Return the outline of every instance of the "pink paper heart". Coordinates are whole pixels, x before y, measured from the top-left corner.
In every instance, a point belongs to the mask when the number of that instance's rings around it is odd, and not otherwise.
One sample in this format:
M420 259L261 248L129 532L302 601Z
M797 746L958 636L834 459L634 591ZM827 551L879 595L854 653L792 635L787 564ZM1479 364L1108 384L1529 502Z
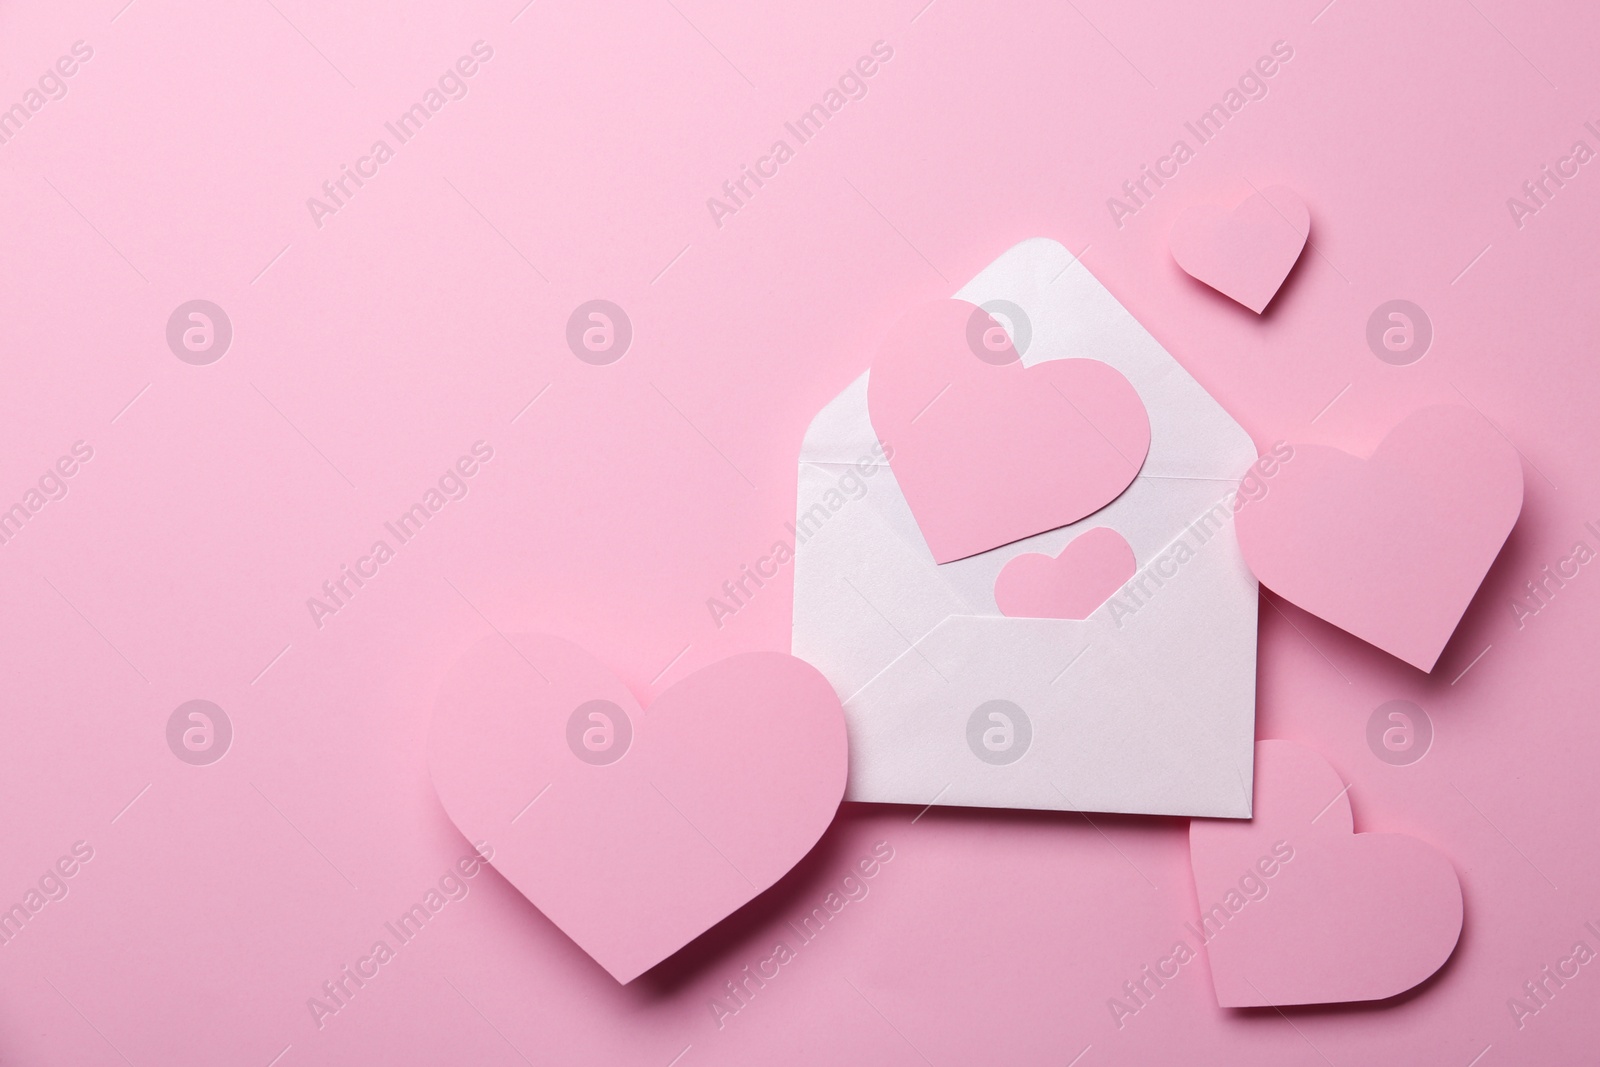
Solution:
M1309 212L1303 200L1292 189L1274 185L1250 197L1229 213L1213 205L1192 205L1175 221L1169 237L1169 248L1178 265L1190 275L1259 314L1267 307L1301 254L1310 230Z
M810 850L833 818L842 797L847 767L846 735L841 701L821 674L801 660L776 652L749 652L713 663L675 684L642 711L625 685L582 649L551 636L517 635L475 645L454 667L442 686L430 735L429 764L435 789L449 817L469 840L489 842L494 867L619 982L631 981L769 887Z
M1190 854L1200 912L1200 925L1189 924L1189 940L1205 943L1218 1003L1224 1007L1276 1006L1379 1000L1399 994L1425 980L1446 962L1458 941L1464 911L1458 877L1446 856L1414 837L1387 833L1354 833L1350 802L1338 774L1317 752L1289 741L1267 740L1256 745L1254 817L1249 821L1198 819L1190 821Z
M1245 560L1262 584L1300 607L1425 671L1430 672L1519 516L1524 486L1519 456L1497 431L1473 411L1457 407L1432 407L1415 412L1387 435L1367 461L1327 446L1298 444L1275 478L1265 483L1267 495L1240 508L1235 522Z
M1097 527L1080 534L1053 557L1040 553L1025 553L1010 560L998 575L995 588L996 602L1002 614L1011 617L1085 619L1136 573L1137 566L1133 550L1119 533L1109 527Z
M891 468L936 562L949 562L1079 520L1114 500L1136 477L1149 448L1149 419L1137 391L1116 369L1093 359L1048 360L1025 369L1003 330L986 313L962 300L943 300L920 306L900 320L878 351L868 380L868 407L873 428L890 453Z

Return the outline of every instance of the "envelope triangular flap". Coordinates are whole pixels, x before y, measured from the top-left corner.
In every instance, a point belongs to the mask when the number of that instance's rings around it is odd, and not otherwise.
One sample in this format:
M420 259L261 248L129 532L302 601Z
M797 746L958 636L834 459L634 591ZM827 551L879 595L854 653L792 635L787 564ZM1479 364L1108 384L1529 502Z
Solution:
M799 457L801 464L836 465L852 465L872 455L877 438L871 427L867 402L868 373L863 373L817 413L810 424L804 437ZM880 458L877 463L887 466Z
M1058 358L1094 358L1118 369L1136 387L1151 417L1151 446L1140 477L1238 479L1257 455L1249 436L1082 264L1057 241L1035 237L1012 247L954 295L977 305L1001 299L1020 306L1029 321L1030 338L1021 359L1026 366ZM815 416L802 443L800 461L821 464L853 464L871 452L876 440L867 411L867 377L865 372Z

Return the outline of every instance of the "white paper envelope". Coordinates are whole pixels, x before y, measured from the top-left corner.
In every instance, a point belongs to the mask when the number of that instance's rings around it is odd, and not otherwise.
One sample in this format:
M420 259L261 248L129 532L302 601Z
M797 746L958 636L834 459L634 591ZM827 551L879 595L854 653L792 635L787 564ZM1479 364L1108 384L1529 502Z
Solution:
M1130 487L1108 506L1080 522L952 563L937 565L881 452L868 415L865 373L818 413L807 432L800 455L796 540L793 653L820 668L845 701L851 746L847 800L1246 818L1251 812L1258 586L1241 557L1232 522L1236 488L1257 454L1247 435L1080 263L1052 239L1033 239L1013 247L954 295L990 310L1009 329L1025 363L1084 356L1109 363L1133 384L1147 408L1152 431L1148 459ZM1116 529L1133 548L1139 571L1086 620L1007 618L997 608L993 587L1003 565L1022 552L1058 554L1070 540L1099 525Z

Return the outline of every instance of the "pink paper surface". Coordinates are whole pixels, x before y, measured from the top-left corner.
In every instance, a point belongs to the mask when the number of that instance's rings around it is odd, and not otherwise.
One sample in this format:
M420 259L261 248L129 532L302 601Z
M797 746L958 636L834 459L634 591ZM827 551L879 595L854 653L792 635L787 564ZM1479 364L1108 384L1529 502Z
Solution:
M1462 895L1456 872L1442 852L1413 837L1394 833L1354 832L1349 788L1320 754L1294 742L1272 740L1257 742L1253 817L1249 821L1196 819L1190 823L1190 852L1201 921L1189 929L1193 942L1203 946L1220 1006L1263 1007L1383 1000L1411 990L1436 972L1455 949L1462 926Z
M1238 517L1241 550L1257 578L1272 591L1424 671L1431 671L1520 514L1524 492L1521 462L1515 448L1485 419L1466 406L1439 406L1411 413L1364 459L1327 445L1295 445L1271 492Z
M830 685L812 666L780 652L748 652L709 665L681 680L642 710L619 680L576 645L542 635L492 636L468 652L446 677L430 734L429 767L436 790L450 818L510 882L620 982L630 982L772 885L808 852L833 819L844 791L847 758L843 712Z
M1003 614L1014 617L1085 619L1135 574L1137 563L1132 549L1120 534L1108 527L1096 527L1075 537L1054 557L1037 552L1016 556L1002 569L995 586L996 602Z
M893 327L874 358L868 382L868 404L873 427L936 562L950 562L1074 522L1099 510L1122 493L1138 474L1149 448L1150 421L1137 391L1118 370L1093 358L1053 360L1025 368L1008 334L974 304L952 299L915 306Z
M1228 210L1211 204L1192 204L1173 224L1168 243L1176 263L1191 275L1259 314L1266 308L1301 255L1310 232L1310 212L1296 191L1280 185L1264 189Z
M81 41L94 51L0 148L7 387L0 391L0 500L19 504L80 440L93 452L0 547L6 730L0 902L41 905L0 948L0 1050L26 1065L654 1064L1126 1064L1584 1063L1600 1043L1600 972L1546 981L1600 921L1600 830L1594 822L1600 596L1596 434L1600 176L1572 147L1598 148L1600 12L1580 4L1189 4L723 3L193 4L25 2L0 6L0 85L9 108ZM1404 415L1431 404L1476 404L1524 454L1524 514L1429 676L1270 594L1261 612L1258 735L1308 743L1349 783L1356 824L1427 840L1459 870L1467 914L1460 946L1422 992L1360 1009L1221 1010L1199 959L1119 1026L1107 1005L1198 921L1183 820L849 806L797 870L660 970L622 988L491 868L477 873L360 988L341 975L472 851L433 793L425 741L449 666L494 632L557 632L594 652L644 705L696 669L739 652L788 648L796 450L812 414L870 366L879 341L914 302L946 297L1009 246L1038 234L1068 246L1268 451L1275 441L1324 440L1365 456ZM1190 203L1238 204L1256 185L1290 184L1317 210L1313 242L1263 317L1250 314L1181 273L1166 248L1172 220ZM195 366L168 347L168 318L196 298L225 308L234 336L220 361ZM599 298L626 309L632 343L614 363L580 360L566 341L574 311ZM225 757L195 766L168 746L172 713L194 699L213 701L232 725ZM385 131L482 40L494 53L405 144ZM1368 720L1393 700L1426 714L1432 743L1398 754L1368 743ZM383 137L394 154L317 227L306 203ZM1370 348L1368 320L1401 299L1426 313L1432 344ZM735 1004L726 985L758 971L783 940L795 956ZM403 542L385 529L433 490L443 505ZM339 977L353 993L320 1028L306 1003ZM792 929L819 907L832 917L806 941ZM839 111L788 131L835 89Z

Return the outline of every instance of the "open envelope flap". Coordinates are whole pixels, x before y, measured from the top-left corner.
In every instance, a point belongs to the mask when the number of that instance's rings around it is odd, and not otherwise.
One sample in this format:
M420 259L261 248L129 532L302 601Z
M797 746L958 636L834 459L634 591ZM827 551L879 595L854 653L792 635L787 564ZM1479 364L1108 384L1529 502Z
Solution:
M1256 593L1229 528L1201 527L1178 537L1086 621L950 615L846 701L852 760L846 799L899 803L1014 807L1241 818L1250 816L1254 718ZM1213 618L1248 619L1248 625L1209 625Z
M1249 436L1078 260L1056 241L1036 237L1012 247L955 295L976 305L1003 299L1021 308L1028 321L1028 341L1021 348L1022 361L1027 367L1052 358L1091 358L1106 362L1124 375L1139 393L1151 420L1151 444L1140 477L1192 477L1237 480L1257 455ZM855 463L877 443L867 409L867 374L863 374L817 414L803 439L800 461L815 463ZM1005 309L995 309L996 317L1010 326L1015 343L1023 332L1010 323Z

